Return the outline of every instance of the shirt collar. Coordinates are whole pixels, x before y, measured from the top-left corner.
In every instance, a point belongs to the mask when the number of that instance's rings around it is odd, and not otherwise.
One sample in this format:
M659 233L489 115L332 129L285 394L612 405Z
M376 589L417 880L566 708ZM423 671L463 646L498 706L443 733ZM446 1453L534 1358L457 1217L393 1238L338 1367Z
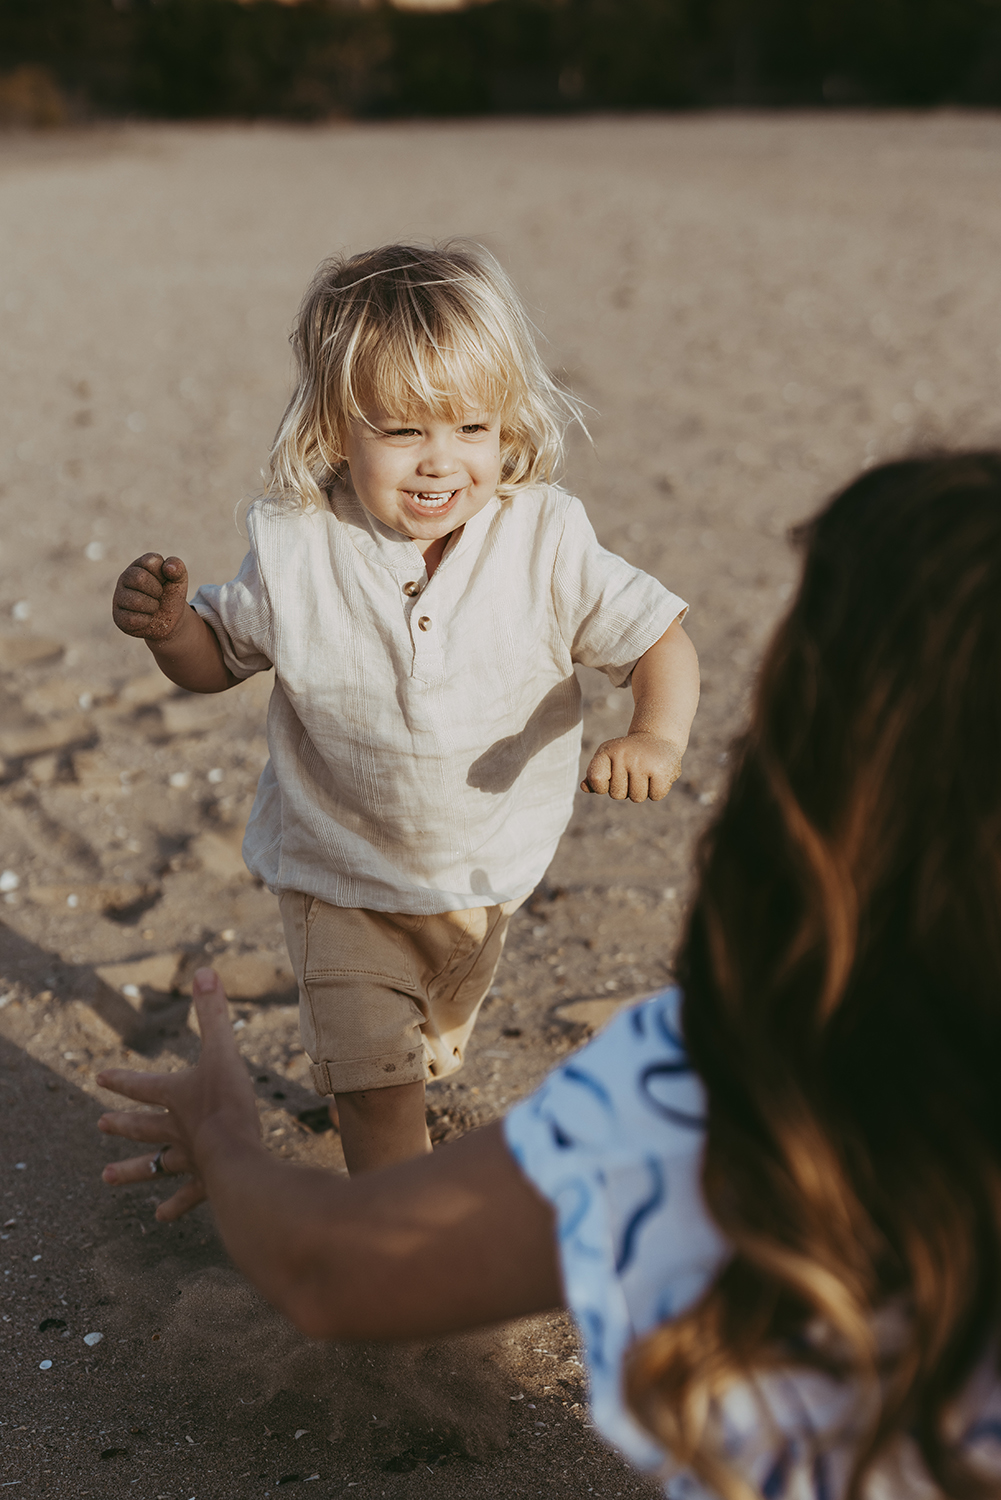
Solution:
M334 484L327 496L328 509L346 529L352 545L370 561L400 576L417 577L424 571L423 555L413 541L381 522L367 511L355 494L349 483ZM479 547L502 501L495 495L477 514L464 524L458 540L452 539L440 565L471 547Z

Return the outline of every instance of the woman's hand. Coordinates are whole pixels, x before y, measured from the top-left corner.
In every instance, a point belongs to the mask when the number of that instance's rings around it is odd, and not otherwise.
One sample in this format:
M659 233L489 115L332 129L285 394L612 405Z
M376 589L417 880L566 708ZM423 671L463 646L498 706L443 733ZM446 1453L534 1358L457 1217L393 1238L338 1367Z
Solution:
M190 1179L156 1210L156 1218L167 1223L182 1216L207 1196L198 1168L198 1143L207 1127L223 1127L229 1140L259 1142L260 1133L256 1105L250 1081L234 1041L226 997L216 973L210 969L198 969L193 980L193 996L201 1034L201 1055L197 1067L168 1074L150 1074L121 1069L109 1069L98 1076L99 1085L139 1102L160 1106L154 1110L105 1112L97 1124L102 1131L161 1149L106 1166L102 1179L113 1186L149 1180L152 1176L190 1174Z

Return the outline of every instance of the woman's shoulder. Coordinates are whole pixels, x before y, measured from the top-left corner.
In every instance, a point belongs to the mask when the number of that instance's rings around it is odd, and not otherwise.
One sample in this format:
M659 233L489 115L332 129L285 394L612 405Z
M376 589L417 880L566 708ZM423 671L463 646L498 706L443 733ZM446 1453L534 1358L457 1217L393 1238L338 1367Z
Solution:
M583 1149L599 1149L614 1142L621 1146L634 1139L642 1142L643 1150L699 1150L704 1129L705 1092L689 1061L684 1045L681 1022L682 993L673 986L623 1010L587 1045L551 1073L536 1094L519 1109L551 1119L561 1134Z
M553 1207L566 1297L583 1336L596 1423L606 1436L642 1466L656 1464L663 1456L624 1409L619 1377L625 1352L635 1338L688 1307L698 1298L731 1252L705 1206L700 1183L705 1130L705 1091L687 1056L681 1029L681 993L672 987L622 1011L593 1041L553 1071L536 1093L511 1112L504 1125L509 1148L528 1178Z

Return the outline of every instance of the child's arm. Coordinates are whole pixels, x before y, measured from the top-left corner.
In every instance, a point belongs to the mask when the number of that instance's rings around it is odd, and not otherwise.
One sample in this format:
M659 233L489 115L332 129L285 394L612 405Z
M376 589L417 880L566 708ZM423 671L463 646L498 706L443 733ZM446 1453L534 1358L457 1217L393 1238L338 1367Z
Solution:
M600 744L591 760L580 789L636 802L663 799L678 776L699 698L699 671L696 650L677 619L657 642L638 660L631 678L635 709L627 735Z
M210 627L186 602L188 575L184 563L177 557L163 558L158 554L145 554L124 571L117 583L113 600L113 618L116 625L126 634L144 639L165 676L191 692L209 693L220 692L240 681L225 665L218 639Z

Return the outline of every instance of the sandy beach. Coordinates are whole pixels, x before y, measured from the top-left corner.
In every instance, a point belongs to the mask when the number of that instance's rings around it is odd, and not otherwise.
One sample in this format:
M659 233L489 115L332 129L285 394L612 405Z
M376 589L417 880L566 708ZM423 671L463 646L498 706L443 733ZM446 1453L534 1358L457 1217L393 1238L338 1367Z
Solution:
M284 1325L233 1272L204 1207L178 1226L155 1225L156 1188L104 1189L100 1168L125 1149L97 1134L101 1066L175 1067L197 1055L188 1015L190 974L207 959L225 978L271 1150L343 1171L337 1133L325 1128L308 1080L276 899L247 875L238 848L266 749L264 677L214 699L184 694L157 675L146 648L114 631L109 602L117 573L147 549L184 557L194 586L234 575L245 550L241 526L289 387L288 327L312 270L325 253L403 239L477 238L498 255L524 293L546 340L546 359L588 406L593 444L571 437L565 484L583 499L600 538L690 600L689 628L702 659L703 697L682 779L664 803L634 806L582 795L547 879L519 915L464 1072L428 1092L433 1137L440 1143L499 1116L625 1001L666 984L691 882L694 842L726 784L728 744L740 727L758 658L797 576L787 530L865 463L938 444L1001 445L1001 117L987 113L843 113L283 126L128 126L0 137L0 1264L0 1482L9 1494L144 1500L243 1500L315 1483L312 1500L438 1495L444 1500L654 1495L589 1429L578 1345L570 1321L557 1314L437 1344L386 1348L312 1344ZM585 753L629 721L629 696L585 670Z

